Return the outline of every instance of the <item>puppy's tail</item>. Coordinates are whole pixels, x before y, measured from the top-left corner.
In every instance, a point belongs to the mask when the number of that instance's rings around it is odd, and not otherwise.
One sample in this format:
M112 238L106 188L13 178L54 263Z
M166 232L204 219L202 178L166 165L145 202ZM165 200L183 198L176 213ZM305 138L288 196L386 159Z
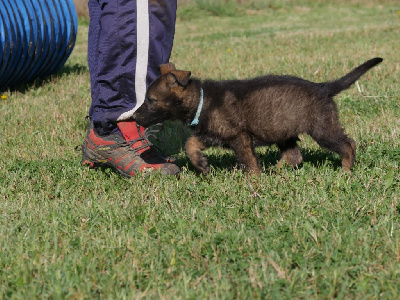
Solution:
M349 88L353 84L365 73L372 68L383 61L383 58L377 57L367 61L356 68L352 71L341 78L331 82L326 82L321 85L328 90L328 96L332 97L338 94L342 91Z

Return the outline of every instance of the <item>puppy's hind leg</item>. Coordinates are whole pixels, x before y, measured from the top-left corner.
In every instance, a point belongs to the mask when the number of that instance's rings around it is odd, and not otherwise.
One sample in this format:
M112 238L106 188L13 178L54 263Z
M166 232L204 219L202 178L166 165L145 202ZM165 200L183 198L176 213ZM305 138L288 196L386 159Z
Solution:
M354 164L356 156L356 145L355 141L344 134L342 129L335 135L331 135L333 134L322 136L312 136L320 146L325 148L340 155L342 162L341 160L342 169L345 171L349 171Z
M280 168L285 162L293 167L296 167L302 163L303 158L299 148L297 144L298 138L296 137L287 140L281 143L278 143L277 145L281 152L281 158L277 164L277 167Z
M206 158L202 152L205 148L204 144L195 136L192 136L188 138L188 139L185 146L186 152L195 168L199 170L203 175L207 175L209 173L210 169L208 162Z

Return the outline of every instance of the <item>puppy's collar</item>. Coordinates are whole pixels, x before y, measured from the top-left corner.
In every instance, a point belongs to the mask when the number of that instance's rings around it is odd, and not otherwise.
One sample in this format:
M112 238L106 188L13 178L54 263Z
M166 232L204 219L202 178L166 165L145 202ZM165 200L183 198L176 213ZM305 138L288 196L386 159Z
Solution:
M194 126L198 125L199 121L199 119L202 109L204 98L204 93L202 88L200 88L200 99L197 110L195 117L193 120L190 124L192 126Z

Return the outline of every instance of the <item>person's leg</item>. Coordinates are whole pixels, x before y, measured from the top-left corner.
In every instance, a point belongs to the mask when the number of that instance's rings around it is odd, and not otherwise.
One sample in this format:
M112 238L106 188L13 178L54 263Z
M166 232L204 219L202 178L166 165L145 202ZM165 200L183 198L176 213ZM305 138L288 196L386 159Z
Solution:
M91 87L92 103L89 112L89 116L100 134L106 134L112 132L117 128L116 121L123 111L129 110L136 103L135 92L135 82L134 78L135 74L136 54L136 0L89 0L89 6L90 20L88 42L88 60L91 79Z
M139 0L89 0L90 16L88 58L92 89L92 104L89 111L89 116L100 133L106 133L115 131L117 121L129 120L137 108L143 103L147 88L159 75L159 65L168 62L172 48L175 28L176 12L177 5L175 0Z
M176 16L177 0L159 0L143 1L136 2L139 4L137 10L138 15L137 20L137 58L135 66L135 89L136 101L133 107L119 116L118 120L123 120L130 119L135 111L143 104L147 88L156 78L160 76L159 66L168 62L171 54L174 39Z
M97 69L98 54L98 45L100 30L100 17L101 11L100 6L97 0L89 0L88 4L90 21L89 25L88 42L88 52L87 50L88 57L88 61L89 71L91 75L91 85L92 89L91 90L92 94L91 95L92 99L95 99L93 93L96 78L95 74Z
M131 119L135 110L143 103L147 87L159 74L159 65L168 61L171 53L175 26L176 1L154 0L89 0L90 19L88 45L88 61L91 78L91 86L92 102L89 112L91 124L83 145L83 156L82 163L91 165L106 164L129 176L144 169L158 169L167 174L175 174L179 172L179 168L167 162L163 157L154 155L154 150L149 144L144 134L144 128L139 127ZM130 152L119 151L118 146L121 142L117 135L122 136L125 141L130 142ZM111 145L117 154L110 155L102 151L105 145ZM122 143L121 147L126 147L126 143ZM139 157L140 162L133 161ZM123 153L124 157L118 157Z

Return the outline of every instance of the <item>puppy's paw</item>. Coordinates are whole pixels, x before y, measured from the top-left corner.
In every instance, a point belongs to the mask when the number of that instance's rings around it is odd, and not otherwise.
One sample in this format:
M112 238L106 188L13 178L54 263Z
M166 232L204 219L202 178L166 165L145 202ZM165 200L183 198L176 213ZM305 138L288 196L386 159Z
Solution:
M261 170L258 165L248 166L250 165L240 164L240 166L242 170L250 175L260 176L261 172Z
M301 153L298 151L294 151L292 152L286 152L284 153L279 161L276 166L277 168L281 168L282 166L286 164L294 168L297 168L302 163L303 159Z
M204 175L208 175L210 171L210 167L206 158L203 155L198 161L196 165L196 168Z

